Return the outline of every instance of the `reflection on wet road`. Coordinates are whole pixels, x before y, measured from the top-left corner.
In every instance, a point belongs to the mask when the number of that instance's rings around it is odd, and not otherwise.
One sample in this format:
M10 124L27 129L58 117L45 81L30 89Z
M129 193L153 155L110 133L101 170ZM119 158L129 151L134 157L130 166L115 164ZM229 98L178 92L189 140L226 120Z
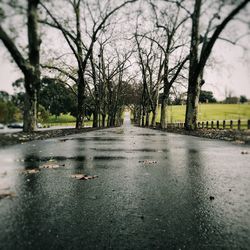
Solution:
M241 154L242 150L250 151L250 147L235 145L230 143L172 134L167 134L157 131L129 126L129 120L125 118L125 125L121 128L108 129L61 138L32 142L0 149L0 189L16 195L12 197L0 199L0 249L170 249L248 249L250 245L250 154ZM96 179L86 181L70 178L74 174L99 175ZM41 168L38 173L28 174L22 170L38 168L45 164L55 164L57 168Z

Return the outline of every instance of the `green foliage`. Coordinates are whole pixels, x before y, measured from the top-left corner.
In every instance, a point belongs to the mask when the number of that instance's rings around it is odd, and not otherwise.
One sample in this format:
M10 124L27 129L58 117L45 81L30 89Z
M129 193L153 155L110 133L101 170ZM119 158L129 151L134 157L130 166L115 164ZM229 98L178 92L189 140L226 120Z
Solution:
M0 91L0 123L8 123L16 121L20 119L21 118L21 114L20 111L15 105L12 100L12 97L8 93L4 91Z
M4 102L6 102L10 100L11 98L11 96L5 91L0 91L0 100Z
M47 78L43 78L43 85L39 95L39 103L47 110L53 115L58 116L62 113L66 114L67 113L71 112L69 113L75 114L76 106L76 98L72 91L67 87L63 84L60 83L54 79Z
M38 110L38 122L44 123L48 121L50 114L42 105L39 105Z
M50 115L47 121L48 122L42 123L46 126L73 126L74 128L75 124L76 118L73 116L69 114L61 114L60 116ZM84 126L91 126L91 128L93 123L92 119L94 118L90 117L90 120L87 121L86 119L84 122Z
M246 103L248 100L246 96L245 95L241 95L240 97L240 101L239 99L240 103Z
M49 123L72 123L76 121L76 118L75 117L70 115L71 114L63 114L59 116L53 115L49 116L48 120L46 121Z
M0 123L4 123L5 124L19 120L21 115L19 110L16 107L11 101L3 102L5 101L0 100Z
M5 12L4 12L3 8L0 7L0 21L4 20L5 16Z
M224 102L227 104L237 104L239 102L239 98L235 96L230 96L226 98Z
M199 101L199 102L204 103L215 103L217 102L214 96L213 97L213 92L211 91L206 91L202 90L200 94Z
M22 78L20 78L18 79L12 83L12 87L14 88L14 91L19 93L20 92L25 92L24 83L24 79Z

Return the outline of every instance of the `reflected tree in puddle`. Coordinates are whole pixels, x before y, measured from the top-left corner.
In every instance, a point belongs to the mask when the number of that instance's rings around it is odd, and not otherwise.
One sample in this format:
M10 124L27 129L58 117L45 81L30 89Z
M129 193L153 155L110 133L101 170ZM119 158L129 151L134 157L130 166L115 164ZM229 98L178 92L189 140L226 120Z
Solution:
M187 190L186 194L189 205L192 213L188 214L193 216L189 218L192 222L192 226L191 230L193 233L193 238L198 240L199 242L203 242L204 246L216 246L216 238L221 241L220 228L218 225L218 221L215 219L216 211L213 202L210 198L212 193L210 192L214 192L213 187L212 188L208 182L209 174L205 169L204 158L202 154L201 148L198 142L195 144L187 145L186 154L186 165L187 181L186 185ZM210 240L213 239L213 241Z

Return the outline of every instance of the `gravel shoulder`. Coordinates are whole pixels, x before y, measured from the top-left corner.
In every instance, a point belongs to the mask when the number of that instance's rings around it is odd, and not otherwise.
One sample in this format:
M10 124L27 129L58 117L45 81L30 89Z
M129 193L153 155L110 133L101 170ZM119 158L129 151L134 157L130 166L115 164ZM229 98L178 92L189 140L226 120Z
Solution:
M195 131L186 131L185 129L181 128L167 128L169 129L152 128L155 129L160 130L166 132L174 133L193 136L220 140L229 141L241 144L250 144L250 130L234 130L226 129L228 130L218 129L199 129Z

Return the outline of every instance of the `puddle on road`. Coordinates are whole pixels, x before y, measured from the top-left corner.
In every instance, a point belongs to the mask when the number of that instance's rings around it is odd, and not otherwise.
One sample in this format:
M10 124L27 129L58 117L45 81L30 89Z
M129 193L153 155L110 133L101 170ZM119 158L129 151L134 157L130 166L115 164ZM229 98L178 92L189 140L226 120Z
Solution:
M140 134L136 134L136 136L158 136L158 134L147 133L144 133Z
M99 152L124 152L127 150L125 149L119 148L115 149L101 148L89 148L92 150Z
M200 153L199 152L199 151L195 149L189 149L188 152L192 154Z
M89 141L121 141L125 140L121 138L111 137L107 138L109 137L90 137L82 138L78 137L80 138L72 138L72 140L81 141L79 142L84 141L82 142Z
M144 148L140 149L133 149L133 151L140 152L164 152L160 149L153 149L147 148Z
M17 159L17 161L22 162L28 163L41 162L47 162L52 161L50 162L57 161L64 161L69 160L82 161L86 160L86 156L74 156L70 157L60 156L41 157L35 156L28 156L30 157L26 157L23 159Z
M115 149L101 148L91 148L91 150L99 152L124 152L128 153L137 152L147 152L160 153L167 152L170 150L162 149L157 149L145 148L133 149L119 148Z
M122 160L127 159L127 157L119 156L95 156L94 155L93 160L101 160L99 161L105 160L103 161L108 160Z

